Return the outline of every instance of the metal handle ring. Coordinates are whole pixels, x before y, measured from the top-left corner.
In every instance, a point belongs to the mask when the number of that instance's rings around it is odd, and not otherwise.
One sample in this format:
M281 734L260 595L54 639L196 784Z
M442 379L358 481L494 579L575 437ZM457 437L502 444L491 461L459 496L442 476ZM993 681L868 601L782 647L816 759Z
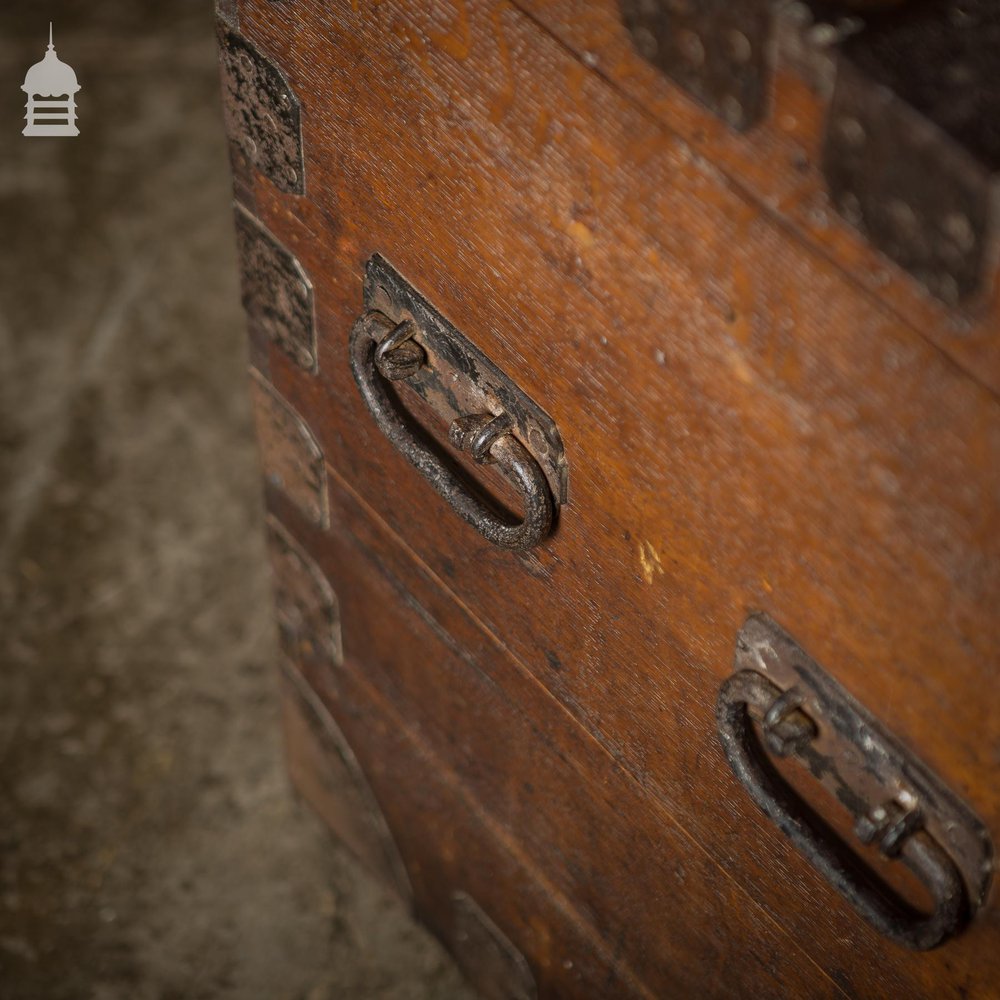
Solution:
M857 912L876 929L901 945L923 951L937 946L960 931L969 917L967 889L955 863L930 833L914 821L890 827L890 840L883 843L885 856L898 857L922 882L934 903L930 915L919 912L885 884L876 885L846 865L844 849L829 829L818 830L812 813L772 765L754 731L750 708L765 719L776 704L789 708L781 689L755 670L740 670L723 682L716 705L720 741L731 768L754 801ZM791 712L809 718L799 707Z
M475 496L468 484L452 472L439 456L418 438L387 392L384 379L403 380L418 371L425 359L421 348L412 338L415 331L411 321L396 325L382 313L370 310L356 321L350 335L350 357L351 369L364 401L380 430L460 516L490 542L504 549L523 550L537 545L550 531L554 513L552 498L544 472L526 447L509 431L510 425L501 424L486 433L493 414L471 416L479 421L486 417L486 426L481 427L476 451L486 460L491 460L513 484L522 498L524 515L520 522L510 523L500 517ZM384 351L381 346L387 336L392 338ZM406 356L397 360L396 354L404 351Z

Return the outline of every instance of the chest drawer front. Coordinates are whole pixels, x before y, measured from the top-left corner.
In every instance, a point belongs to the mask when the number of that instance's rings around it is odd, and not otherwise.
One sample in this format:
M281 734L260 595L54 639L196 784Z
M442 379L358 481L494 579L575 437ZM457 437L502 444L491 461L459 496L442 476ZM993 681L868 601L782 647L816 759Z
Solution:
M346 744L379 804L379 818L393 838L393 848L411 873L414 911L458 957L466 952L469 980L487 997L501 997L505 1000L533 1000L538 994L530 965L510 942L507 933L528 942L527 954L540 966L546 997L575 996L581 982L608 982L611 997L648 997L643 988L609 967L595 951L601 945L536 882L535 873L484 818L475 804L453 781L402 718L364 683L330 706L318 700L312 690L293 671L282 674L282 702L287 756L293 783L309 804L352 849L353 819L345 813L343 779L332 741ZM507 962L492 960L481 944L472 954L461 926L460 901L472 898L470 892L492 912L488 927L500 920L505 928L496 934L513 957ZM577 957L577 964L568 958L549 967L549 953ZM355 852L371 867L370 851ZM511 981L512 966L518 981Z
M995 830L999 812L982 735L992 733L990 704L973 696L996 649L996 467L1000 438L995 400L745 198L709 165L615 94L513 9L484 3L463 6L466 17L453 21L447 5L299 11L294 30L268 7L246 4L242 27L280 62L299 94L318 76L325 85L302 100L309 198L282 196L258 179L253 185L256 211L302 264L315 285L319 372L311 375L271 350L270 379L307 419L331 469L365 507L553 694L582 727L717 858L742 857L748 838L810 884L793 852L721 779L712 715L716 692L731 662L733 638L749 610L763 610L784 625L963 795ZM347 335L360 308L363 262L379 252L556 419L573 473L568 501L552 540L526 556L495 551L458 523L373 427L345 363ZM817 917L791 912L781 916L832 976L922 987L959 967L974 985L996 929L986 916L947 955L903 960L832 904ZM767 872L737 868L732 878L752 898L777 900Z
M536 978L553 996L593 996L837 996L838 988L816 972L773 915L743 899L725 869L698 847L670 814L643 795L625 771L567 717L564 709L387 534L342 496L339 519L327 533L317 529L278 496L269 504L334 587L344 624L344 660L338 666L297 674L336 720L358 757L407 860L418 909L424 904L424 864L454 866L432 895L465 890L482 905L537 970ZM459 828L408 852L409 826L454 824ZM497 880L495 854L515 857L522 870L510 881ZM466 827L465 812L481 817ZM752 949L755 963L739 960Z

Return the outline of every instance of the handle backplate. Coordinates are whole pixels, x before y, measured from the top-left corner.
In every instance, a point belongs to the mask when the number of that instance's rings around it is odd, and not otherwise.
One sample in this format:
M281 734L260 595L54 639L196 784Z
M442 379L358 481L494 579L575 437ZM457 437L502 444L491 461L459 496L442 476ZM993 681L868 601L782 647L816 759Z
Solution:
M567 466L561 438L553 420L506 375L444 317L378 253L366 265L362 313L350 335L350 356L352 371L366 405L383 433L463 519L501 548L526 549L536 545L551 529L559 506L567 502ZM523 521L513 523L491 510L469 478L461 476L405 412L405 406L389 390L390 383L402 383L444 421L451 444L478 463L493 463L519 493L524 509Z
M407 387L418 394L447 424L463 415L502 411L514 420L514 432L542 468L557 504L567 503L568 471L561 437L553 420L525 393L432 305L378 253L367 261L364 284L364 310L381 312L398 324L410 318L418 331L417 339L428 357L422 368L406 380Z
M969 808L825 671L787 633L763 614L750 617L738 635L733 675L721 687L718 708L719 732L729 763L754 800L841 893L873 925L898 942L913 948L931 948L954 935L985 900L993 869L993 847L986 828ZM885 857L899 858L921 879L933 899L934 913L922 917L886 887L876 888L852 872L847 853L832 831L788 786L767 760L769 755L794 757L851 815L859 842L877 844Z

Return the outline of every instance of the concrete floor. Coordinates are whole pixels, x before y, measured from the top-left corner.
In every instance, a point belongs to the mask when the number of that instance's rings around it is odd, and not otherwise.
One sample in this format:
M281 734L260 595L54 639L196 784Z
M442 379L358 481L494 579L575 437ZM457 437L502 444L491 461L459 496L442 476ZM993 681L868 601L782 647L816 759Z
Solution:
M358 869L291 793L284 774L275 692L276 645L261 535L262 513L244 374L244 332L236 278L227 162L219 106L210 0L152 5L119 0L65 3L5 4L0 14L0 660L0 996L6 1000L197 998L454 998L470 996L448 958L390 897ZM50 16L60 57L74 66L81 82L78 139L22 138L23 74L43 54Z

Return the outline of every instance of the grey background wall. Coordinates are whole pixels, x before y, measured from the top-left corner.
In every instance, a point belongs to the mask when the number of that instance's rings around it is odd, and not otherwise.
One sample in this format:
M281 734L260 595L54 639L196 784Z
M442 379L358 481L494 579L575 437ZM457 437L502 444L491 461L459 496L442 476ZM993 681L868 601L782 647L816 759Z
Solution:
M438 946L331 841L316 820L294 800L283 771L274 676L276 649L263 547L255 452L244 380L245 358L210 2L9 2L0 12L0 997L10 1000L61 998L449 998L469 995ZM78 72L79 138L22 138L25 70L43 56L51 18L58 55Z

